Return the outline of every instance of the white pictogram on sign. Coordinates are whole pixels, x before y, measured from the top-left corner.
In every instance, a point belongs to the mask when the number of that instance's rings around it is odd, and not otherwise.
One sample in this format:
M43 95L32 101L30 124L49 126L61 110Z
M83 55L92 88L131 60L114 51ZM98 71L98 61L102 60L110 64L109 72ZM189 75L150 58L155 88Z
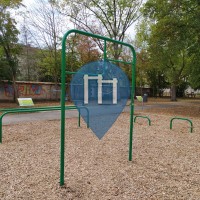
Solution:
M88 81L91 80L97 80L98 86L98 104L102 104L102 84L106 83L109 84L111 83L113 86L113 104L117 104L117 78L113 78L113 80L102 80L102 75L94 76L88 76L87 74L85 75L84 76L84 104L88 104Z

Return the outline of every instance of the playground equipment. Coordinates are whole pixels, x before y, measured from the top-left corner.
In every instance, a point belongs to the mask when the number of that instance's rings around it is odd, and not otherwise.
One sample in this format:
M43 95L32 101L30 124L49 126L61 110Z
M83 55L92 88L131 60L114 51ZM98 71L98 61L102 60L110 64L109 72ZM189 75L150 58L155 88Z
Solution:
M22 113L39 112L46 111L61 110L61 107L59 106L50 106L48 107L29 108L18 108L8 109L4 109L0 110L0 111L4 113L0 116L0 143L2 143L2 120L5 115L13 113ZM65 106L65 110L78 110L79 115L78 116L78 125L80 128L80 115L81 109L85 109L87 113L87 128L89 128L89 110L85 107L83 106L78 108L75 106Z
M102 40L104 41L104 48L103 57L105 61L108 61L121 63L130 64L132 68L132 75L131 94L130 115L130 123L129 144L129 161L133 160L132 159L132 150L133 130L133 124L134 104L135 83L135 72L136 58L136 54L134 49L132 45L116 40L102 36L82 31L74 29L72 29L65 33L62 40L62 55L61 76L61 136L60 157L60 186L64 185L64 175L65 145L65 107L66 79L66 75L69 74L74 74L77 72L73 72L67 71L66 56L66 40L68 36L72 33L74 33ZM129 47L132 53L132 62L127 62L120 60L108 59L107 56L107 49L106 51L107 42L115 43L120 45L123 46ZM87 98L86 96L86 100L87 102Z
M191 120L186 118L177 117L173 117L170 121L170 129L172 129L172 124L173 120L177 119L180 120L184 120L189 122L191 126L190 127L190 131L192 134L193 128L193 124Z
M146 118L148 121L149 127L151 125L151 121L149 117L145 116L135 116L134 118L134 122L136 122L136 118Z

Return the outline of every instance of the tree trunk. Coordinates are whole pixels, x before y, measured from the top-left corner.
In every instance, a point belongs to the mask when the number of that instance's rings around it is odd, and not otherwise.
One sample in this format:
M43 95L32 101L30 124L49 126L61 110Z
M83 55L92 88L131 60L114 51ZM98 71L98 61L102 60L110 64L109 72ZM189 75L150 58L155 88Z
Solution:
M60 97L61 93L61 87L59 87L59 85L57 81L57 80L56 78L55 87L55 100L58 101L60 100L58 99L62 97ZM59 90L60 90L60 91L59 92Z
M12 77L13 85L13 89L14 91L13 96L13 100L16 104L17 102L17 98L19 97L18 90L16 83L16 80L14 75Z
M172 85L171 88L171 101L177 101L176 98L176 85Z
M114 59L117 60L119 59L119 47L117 43L115 43L113 44L114 48Z

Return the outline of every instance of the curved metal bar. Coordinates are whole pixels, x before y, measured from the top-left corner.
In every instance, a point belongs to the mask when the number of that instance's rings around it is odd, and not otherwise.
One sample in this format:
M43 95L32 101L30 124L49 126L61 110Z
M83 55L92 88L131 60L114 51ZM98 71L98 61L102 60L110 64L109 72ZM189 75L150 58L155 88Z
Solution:
M174 119L175 121L175 119L188 121L190 124L190 133L192 133L193 129L193 124L191 120L187 118L175 117L171 119L170 122L170 129L172 129L172 123Z
M151 121L149 117L145 116L135 116L134 118L134 122L136 122L136 118L146 118L148 121L149 127L151 125Z
M51 107L46 107L30 108L21 108L9 109L4 109L7 110L7 111L3 113L0 117L0 143L2 143L2 121L4 116L8 114L14 113L31 112L39 112L46 111L61 110L61 107L59 106L49 106ZM87 111L87 126L89 129L89 112L87 108L83 106L80 108L85 108ZM78 108L75 106L67 106L66 105L65 110L73 110ZM78 124L80 127L80 111L78 110L79 111L79 115Z

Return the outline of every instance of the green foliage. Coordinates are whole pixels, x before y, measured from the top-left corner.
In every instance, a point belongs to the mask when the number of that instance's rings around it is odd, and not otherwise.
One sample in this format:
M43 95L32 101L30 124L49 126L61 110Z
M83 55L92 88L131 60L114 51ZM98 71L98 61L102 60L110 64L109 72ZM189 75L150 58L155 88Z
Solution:
M5 58L0 55L0 80L8 80L6 79L10 80L11 75L10 75L8 63L5 59Z
M146 51L142 50L141 51L137 53L137 59L136 76L136 86L139 87L144 87L147 83L147 73L146 73L149 67L148 56Z
M148 0L144 6L143 10L144 20L141 24L139 31L138 37L139 39L143 38L144 40L142 48L144 48L148 51L149 57L150 66L156 66L156 68L164 74L171 86L179 86L184 80L189 78L191 84L196 82L193 80L199 80L199 75L195 75L196 69L199 68L199 59L197 59L199 50L199 34L200 34L198 21L199 17L199 5L197 1L179 0L161 0ZM172 95L172 100L176 100L176 96ZM144 24L148 25L145 28Z
M125 34L128 28L138 19L139 15L139 9L143 0L117 0L119 1L113 0L91 0L89 1L85 0L79 1L81 0L68 1L70 0L65 0L66 4L70 6L71 12L70 16L72 21L76 24L78 28L97 34L103 35L111 38L116 40L123 41L125 37ZM121 51L121 47L116 44L112 44L112 57L118 59L120 55ZM98 40L99 47L103 50L103 46Z
M189 77L189 80L188 80L191 87L195 89L200 89L200 66L199 68L200 64L196 65L198 66L192 68L191 71L191 73Z
M146 73L147 73L147 80L150 86L153 90L153 96L155 96L159 95L160 98L163 94L164 89L168 87L169 85L169 84L166 80L166 78L163 72L158 69L154 67L153 67L149 69L148 69Z
M151 54L150 54L148 41L149 39L150 28L151 22L147 20L143 20L137 28L137 33L135 43L134 45L138 51L137 54L136 83L137 86L143 87L145 84L150 86L152 88L153 92L153 96L158 96L156 95L162 96L163 92L164 89L169 86L169 84L166 80L166 77L163 70L159 68L156 62L152 62L151 58Z
M22 0L1 0L0 7L3 9L12 8L10 9L14 8L18 8L21 4Z
M176 96L179 97L184 97L185 95L185 90L187 89L188 85L188 83L184 81L183 80L181 84L179 84L179 86L177 88L176 92Z
M55 82L56 83L60 82L60 73L61 59L61 50L57 50L56 52L52 52L48 49L44 50L41 50L39 51L37 56L38 58L38 63L37 63L39 67L38 71L39 75L39 81Z
M96 49L96 44L90 39L88 37L77 35L73 35L68 38L67 42L66 63L67 67L67 71L76 72L80 67L89 62L99 60L100 56L100 54L97 48ZM60 77L61 69L60 71L61 61L61 50L57 50L56 52L52 52L51 50L47 49L46 50L42 50L38 53L38 57L39 75L40 73L39 80L42 81L47 81L60 82ZM71 79L72 75L68 75L67 78L67 83L69 83Z
M11 80L12 76L16 76L18 64L17 54L18 55L20 51L20 48L18 44L17 45L18 39L18 33L19 33L16 27L16 23L14 19L12 19L8 10L9 9L18 6L21 1L5 1L7 0L0 2L0 46L0 62L2 63L1 67L2 66L1 70L3 70L2 75L4 70L4 72L10 72L7 74L12 75L9 77Z
M0 62L4 64L2 66L0 69L1 75L6 74L7 77L13 81L14 93L14 100L15 102L18 95L17 92L16 84L15 84L17 72L18 72L18 57L20 50L18 43L17 45L18 39L18 33L19 33L16 27L16 23L14 19L11 18L9 9L10 10L12 8L16 8L20 5L21 1L19 0L4 0L0 2L0 45L1 53ZM2 77L3 78L6 76Z

